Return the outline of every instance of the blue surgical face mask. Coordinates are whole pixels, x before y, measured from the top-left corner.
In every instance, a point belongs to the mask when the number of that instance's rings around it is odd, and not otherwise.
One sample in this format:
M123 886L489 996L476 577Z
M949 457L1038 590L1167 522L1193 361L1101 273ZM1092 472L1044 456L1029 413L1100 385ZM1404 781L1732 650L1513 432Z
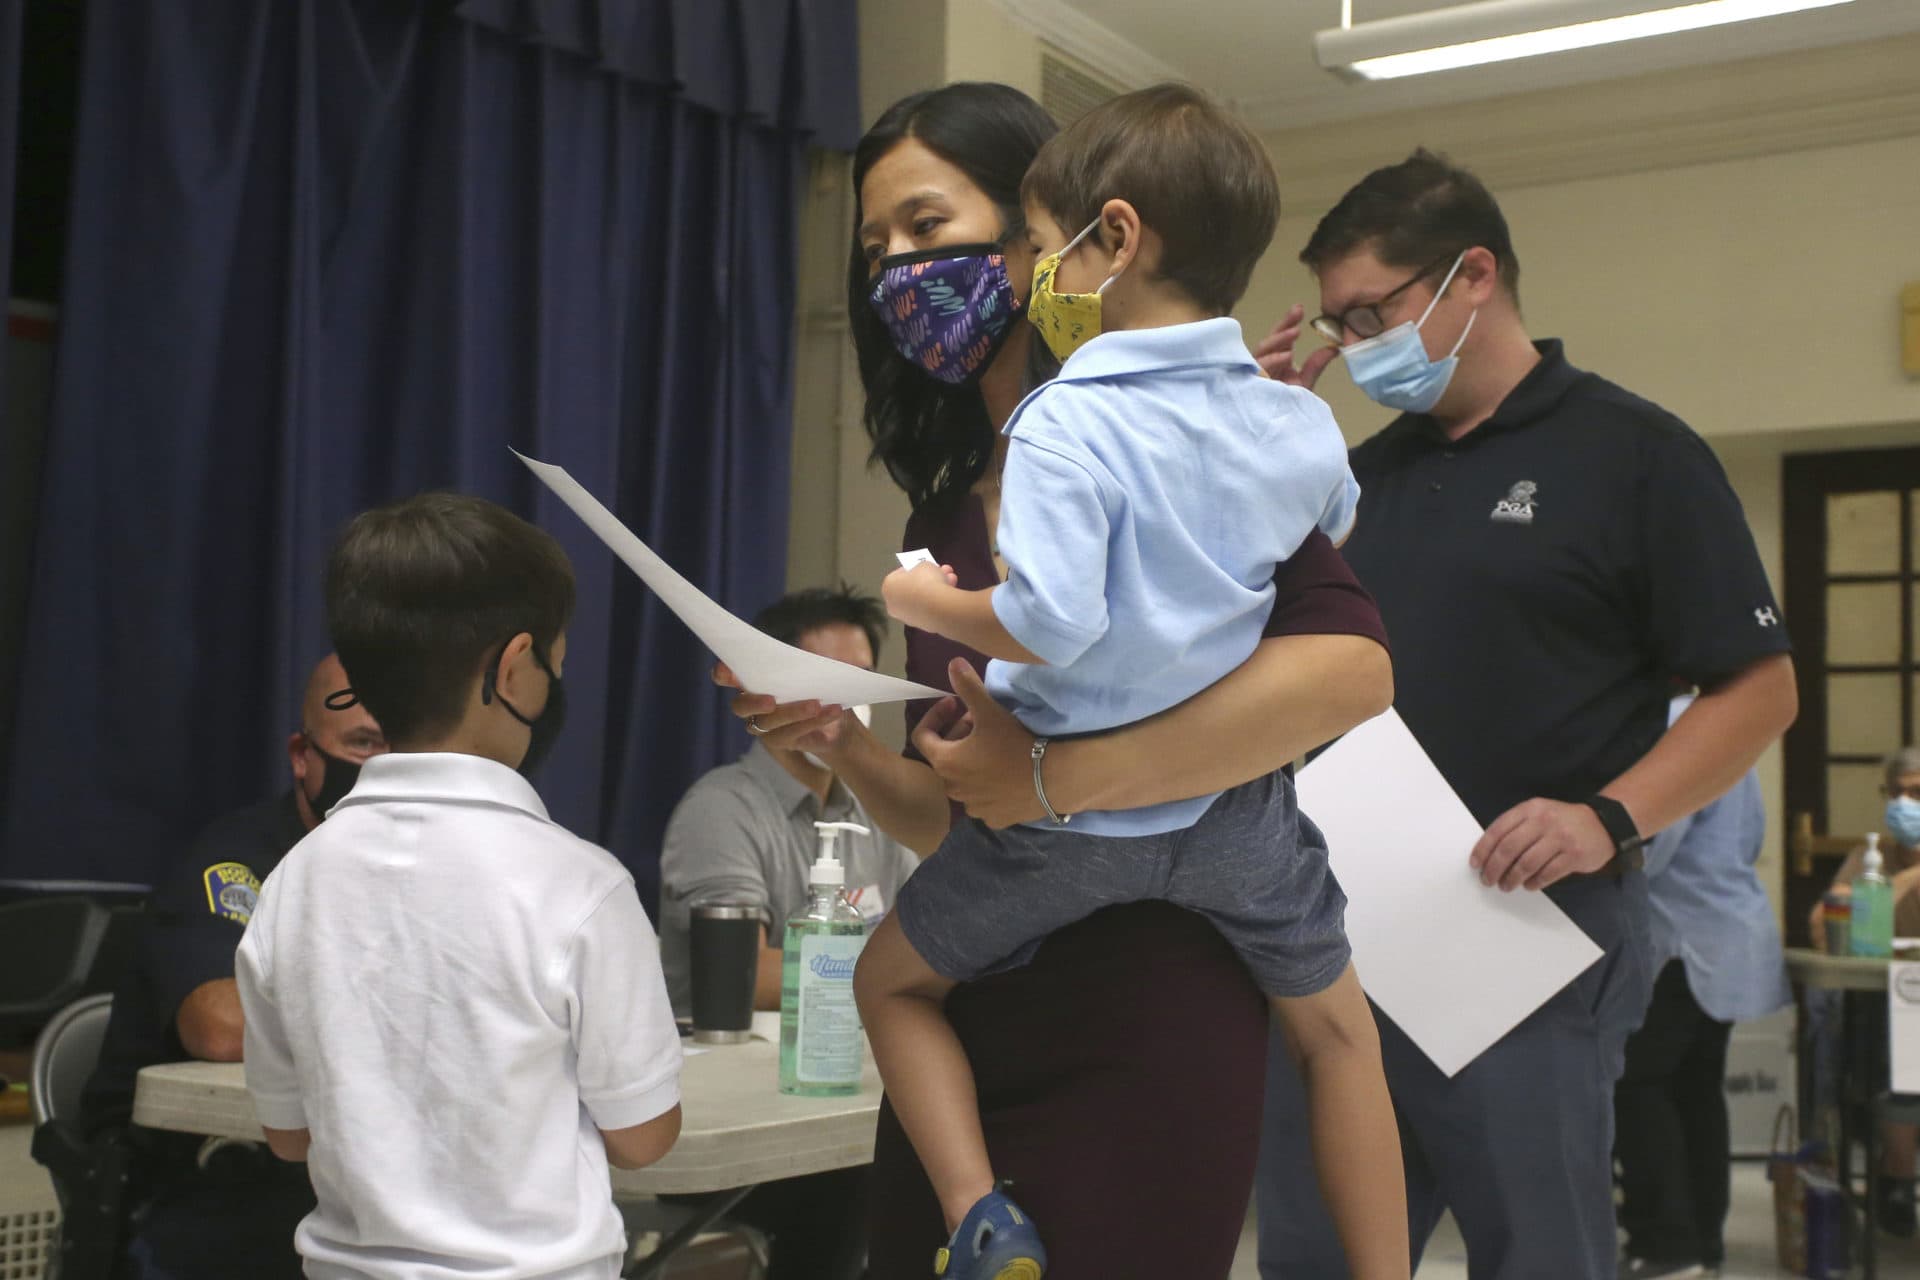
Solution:
M1898 796L1889 800L1885 812L1885 821L1888 832L1901 846L1908 848L1920 848L1920 801L1906 796Z
M1426 413L1436 404L1448 386L1458 364L1457 354L1478 315L1472 312L1459 340L1443 360L1429 360L1419 332L1464 260L1464 251L1455 261L1419 321L1404 322L1373 337L1342 348L1341 355L1356 386L1374 402L1403 412Z

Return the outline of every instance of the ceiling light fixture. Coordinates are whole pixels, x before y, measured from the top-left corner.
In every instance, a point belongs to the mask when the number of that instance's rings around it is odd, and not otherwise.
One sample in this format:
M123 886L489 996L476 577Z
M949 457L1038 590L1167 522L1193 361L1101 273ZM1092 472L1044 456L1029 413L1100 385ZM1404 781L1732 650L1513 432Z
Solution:
M1488 0L1356 25L1348 24L1351 0L1344 0L1342 28L1321 31L1314 36L1314 52L1321 66L1344 77L1362 80L1389 79L1516 59L1769 17L1852 2L1848 0L1708 0L1663 4L1658 0Z

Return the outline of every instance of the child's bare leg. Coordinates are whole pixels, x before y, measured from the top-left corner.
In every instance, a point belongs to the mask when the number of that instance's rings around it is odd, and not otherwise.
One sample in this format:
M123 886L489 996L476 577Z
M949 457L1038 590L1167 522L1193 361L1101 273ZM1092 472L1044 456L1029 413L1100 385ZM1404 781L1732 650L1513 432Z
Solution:
M1410 1273L1410 1252L1403 1163L1395 1114L1386 1084L1375 1022L1351 964L1331 987L1310 997L1271 999L1291 1052L1299 1066L1308 1099L1313 1149L1319 1181L1346 1253L1353 1280L1406 1280Z
M889 915L869 938L856 970L854 985L859 1010L891 1103L939 1198L949 1232L953 1232L977 1200L995 1188L981 1127L974 1076L962 1045L944 1015L943 1000L954 984L932 971L904 936L895 917Z

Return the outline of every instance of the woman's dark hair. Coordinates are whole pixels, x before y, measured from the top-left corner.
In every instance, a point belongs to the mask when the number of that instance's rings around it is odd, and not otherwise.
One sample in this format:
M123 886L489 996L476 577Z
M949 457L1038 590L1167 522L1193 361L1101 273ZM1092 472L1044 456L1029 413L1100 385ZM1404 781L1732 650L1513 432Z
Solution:
M882 462L916 509L954 502L983 474L993 453L994 431L977 388L948 386L924 374L900 355L868 301L869 265L858 237L860 188L872 167L899 143L912 137L963 173L1001 208L1006 233L1017 233L1023 226L1019 197L1021 178L1042 144L1058 130L1051 116L1027 94L1003 84L963 82L907 96L890 107L861 139L854 154L855 227L848 268L848 315L866 398L863 420L873 445L871 458Z
M465 494L429 493L357 515L336 541L326 569L325 598L330 637L355 693L394 745L410 746L458 725L483 664L519 633L530 633L539 656L550 662L552 647L568 624L574 607L574 577L565 553L550 535L491 502Z

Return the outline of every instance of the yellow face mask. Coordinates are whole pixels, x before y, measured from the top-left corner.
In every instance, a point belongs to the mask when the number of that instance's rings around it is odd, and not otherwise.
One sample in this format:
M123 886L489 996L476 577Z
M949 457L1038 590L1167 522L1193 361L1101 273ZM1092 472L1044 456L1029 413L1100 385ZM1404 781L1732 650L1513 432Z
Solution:
M1117 271L1091 293L1059 293L1054 290L1053 283L1061 262L1100 222L1097 217L1058 252L1041 259L1036 265L1026 314L1057 359L1064 362L1082 346L1102 331L1102 292L1119 276Z

